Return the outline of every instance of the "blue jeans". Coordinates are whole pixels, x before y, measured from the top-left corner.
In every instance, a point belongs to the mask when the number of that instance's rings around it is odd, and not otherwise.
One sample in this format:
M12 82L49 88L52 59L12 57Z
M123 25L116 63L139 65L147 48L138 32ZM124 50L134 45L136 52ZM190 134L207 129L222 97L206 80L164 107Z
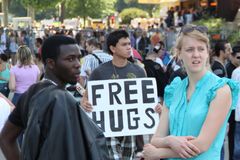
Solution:
M8 83L0 83L0 91L4 96L8 98L9 93L10 91L8 87Z
M16 106L17 103L22 94L23 93L14 93L14 95L12 99L12 103Z
M224 160L225 153L224 148L224 142L221 150L221 155L220 158L221 156L220 160Z
M233 160L240 160L240 122L236 122L235 130L234 141L234 149Z

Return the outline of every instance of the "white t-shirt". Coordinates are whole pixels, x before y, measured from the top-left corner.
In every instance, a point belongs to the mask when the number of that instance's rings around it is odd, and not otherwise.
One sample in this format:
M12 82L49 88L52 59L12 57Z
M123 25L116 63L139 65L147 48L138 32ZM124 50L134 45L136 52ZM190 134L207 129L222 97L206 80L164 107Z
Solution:
M11 106L9 104L4 98L0 97L0 131L1 131L4 125L4 124L6 121L11 111Z
M238 100L235 112L235 120L239 122L240 122L240 100L239 96L240 98L240 94L239 92L238 99ZM240 82L240 67L237 68L233 71L231 79L235 80L239 82ZM240 88L240 85L239 86Z

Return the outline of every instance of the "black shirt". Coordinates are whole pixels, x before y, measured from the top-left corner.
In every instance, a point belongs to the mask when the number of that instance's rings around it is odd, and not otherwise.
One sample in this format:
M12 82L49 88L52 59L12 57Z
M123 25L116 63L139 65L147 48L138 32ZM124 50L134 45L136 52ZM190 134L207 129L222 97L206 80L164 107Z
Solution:
M51 85L53 85L51 82L47 81L44 81L37 83L31 86L20 98L16 106L16 107L10 115L8 119L9 121L15 125L24 129L26 129L29 113L29 109L33 106L29 106L30 99L39 91Z
M158 92L158 96L163 97L164 93L164 89L167 83L167 79L164 72L163 68L157 63L151 60L144 60L143 63L145 68L146 74L147 72L147 77L154 77L156 79Z
M224 66L219 62L215 60L212 65L211 68L214 74L222 78L223 77L227 77L227 74Z
M226 65L227 77L230 78L231 78L233 70L236 69L236 66L230 62L229 61Z

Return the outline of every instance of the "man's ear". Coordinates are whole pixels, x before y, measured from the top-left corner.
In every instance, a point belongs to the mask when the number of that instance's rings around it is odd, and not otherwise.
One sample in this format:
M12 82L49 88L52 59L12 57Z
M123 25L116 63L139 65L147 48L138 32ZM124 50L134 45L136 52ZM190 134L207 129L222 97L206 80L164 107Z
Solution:
M54 69L55 65L55 61L53 59L47 58L46 61L46 65L47 65L49 69Z
M114 52L115 54L115 47L111 45L109 48L113 54Z

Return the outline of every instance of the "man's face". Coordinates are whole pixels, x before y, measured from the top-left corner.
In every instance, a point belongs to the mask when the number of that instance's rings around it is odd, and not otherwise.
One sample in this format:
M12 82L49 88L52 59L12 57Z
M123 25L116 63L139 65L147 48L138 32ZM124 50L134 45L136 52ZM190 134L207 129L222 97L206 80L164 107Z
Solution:
M41 47L41 44L40 43L36 41L35 44L36 47L39 48Z
M116 45L117 46L111 46L110 48L113 53L113 56L116 58L126 59L130 57L131 55L132 48L131 47L131 43L129 38L121 38Z
M226 43L225 46L225 52L224 50L225 55L224 53L225 57L223 58L228 59L232 51L232 48L230 43Z
M76 83L79 79L80 72L79 67L80 69L80 59L81 53L80 55L80 50L77 44L73 44L69 45L64 45L60 46L60 54L55 63L55 69L54 67L56 77L64 84L68 83L72 84L76 84Z

